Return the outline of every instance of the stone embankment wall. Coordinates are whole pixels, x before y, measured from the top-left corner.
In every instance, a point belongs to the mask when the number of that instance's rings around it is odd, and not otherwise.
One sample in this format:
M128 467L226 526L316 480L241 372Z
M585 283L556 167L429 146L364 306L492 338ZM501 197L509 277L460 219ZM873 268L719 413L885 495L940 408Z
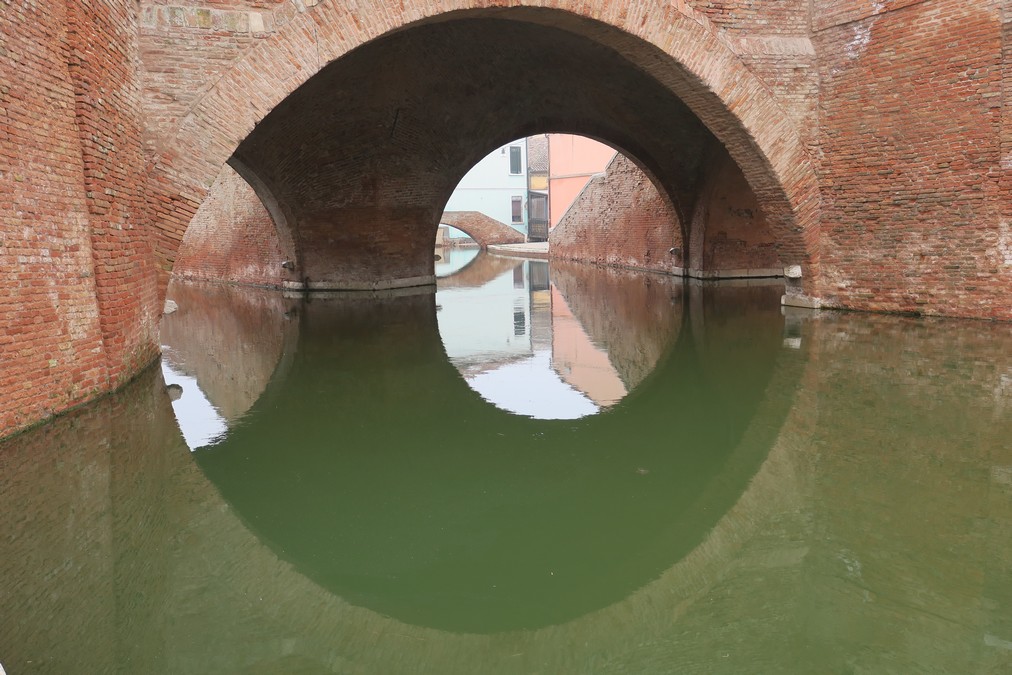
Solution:
M689 225L684 227L673 204L631 160L620 154L613 159L603 174L592 179L550 235L550 254L553 259L577 261L609 266L642 269L695 278L737 278L782 276L783 268L776 251L776 240L766 221L753 192L738 167L722 147L710 151L701 168L697 192Z

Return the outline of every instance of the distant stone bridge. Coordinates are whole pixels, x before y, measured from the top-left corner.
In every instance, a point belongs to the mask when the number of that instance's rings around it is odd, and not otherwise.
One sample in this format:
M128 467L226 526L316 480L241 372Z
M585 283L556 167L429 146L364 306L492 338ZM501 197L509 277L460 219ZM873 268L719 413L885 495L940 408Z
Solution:
M433 283L432 244L443 208L459 179L486 153L512 139L547 132L572 132L602 140L622 151L645 179L623 167L610 190L587 196L595 216L565 242L571 252L593 233L593 259L708 277L722 264L746 270L776 264L790 270L789 304L1012 320L1012 11L1004 0L894 0L625 0L359 0L237 0L231 3L112 0L9 1L0 15L0 267L6 273L0 296L0 436L120 386L158 356L158 322L166 286L183 247L190 246L193 275L305 289L391 288ZM652 249L614 256L606 226L638 228L648 221L623 211L622 196L631 192L633 203L669 214L635 236Z
M522 243L526 240L524 235L515 229L479 212L471 211L446 211L440 218L440 224L454 227L462 231L472 238L482 249L486 249L489 245Z

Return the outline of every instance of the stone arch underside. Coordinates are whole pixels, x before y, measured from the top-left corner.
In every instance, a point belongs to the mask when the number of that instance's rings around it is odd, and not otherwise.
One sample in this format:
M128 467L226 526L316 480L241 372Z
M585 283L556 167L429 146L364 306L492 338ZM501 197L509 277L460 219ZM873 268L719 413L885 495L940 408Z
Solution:
M536 3L542 6L473 10L473 2L445 3L441 14L410 1L401 8L361 5L357 12L332 4L316 6L255 47L194 106L154 166L152 200L159 236L158 253L163 271L170 270L182 232L223 162L242 163L275 196L290 219L297 245L304 255L303 281L309 286L348 288L408 285L431 281L430 242L446 199L460 177L491 146L522 135L563 130L603 139L620 149L656 178L682 213L692 213L703 148L716 138L741 168L775 236L782 263L801 265L807 290L817 272L818 187L810 160L788 116L730 48L690 12L661 3L647 3L629 12L595 3Z

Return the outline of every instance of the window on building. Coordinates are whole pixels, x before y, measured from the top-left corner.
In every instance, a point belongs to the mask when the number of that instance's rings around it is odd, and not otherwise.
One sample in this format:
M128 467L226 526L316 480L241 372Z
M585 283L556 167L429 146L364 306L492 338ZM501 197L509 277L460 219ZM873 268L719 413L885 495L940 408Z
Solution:
M521 148L518 146L510 146L510 174L517 175L522 173Z
M523 223L523 198L520 196L514 196L511 198L512 218L512 223Z

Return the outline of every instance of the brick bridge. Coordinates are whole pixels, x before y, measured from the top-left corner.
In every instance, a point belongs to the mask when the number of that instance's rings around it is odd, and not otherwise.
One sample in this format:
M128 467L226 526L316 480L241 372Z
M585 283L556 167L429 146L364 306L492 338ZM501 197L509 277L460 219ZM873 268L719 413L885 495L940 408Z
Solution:
M469 211L447 211L440 216L439 223L454 227L464 232L469 236L484 250L488 245L519 243L526 241L524 235L518 231L502 223L479 212Z
M582 197L598 209L595 222L569 222L552 246L599 261L699 276L788 267L788 301L793 304L1012 320L1012 11L1003 0L518 0L288 1L57 0L46 4L8 0L0 17L0 259L6 277L0 295L0 436L120 386L157 356L161 302L170 273L217 278L300 288L373 288L432 284L431 244L442 209L458 179L485 153L511 139L554 130L605 140L628 156Z

